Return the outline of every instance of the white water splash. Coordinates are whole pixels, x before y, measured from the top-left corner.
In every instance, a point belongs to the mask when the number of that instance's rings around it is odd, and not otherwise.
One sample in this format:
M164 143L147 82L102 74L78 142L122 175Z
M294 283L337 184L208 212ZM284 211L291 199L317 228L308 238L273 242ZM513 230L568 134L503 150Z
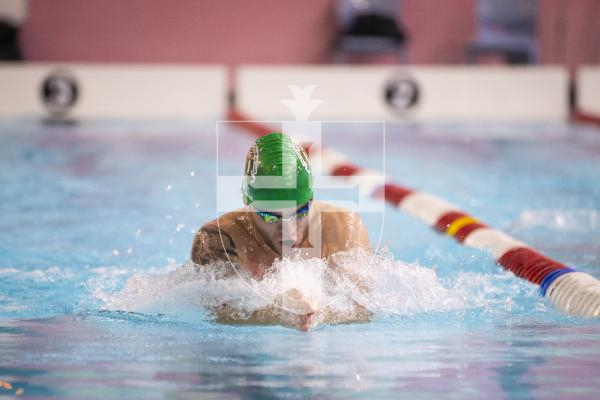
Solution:
M293 289L299 290L314 302L336 314L347 315L355 312L357 306L371 314L411 314L430 311L446 311L464 308L464 302L459 293L445 288L441 283L434 270L414 264L407 264L397 261L387 252L373 256L361 250L337 253L327 262L319 259L303 260L285 259L274 264L262 280L257 280L247 275L237 275L228 264L215 264L199 266L189 262L174 271L164 274L138 273L129 278L124 289L117 294L97 293L106 309L148 313L175 313L201 308L213 310L226 305L235 312L237 318L244 318L276 301L281 294Z

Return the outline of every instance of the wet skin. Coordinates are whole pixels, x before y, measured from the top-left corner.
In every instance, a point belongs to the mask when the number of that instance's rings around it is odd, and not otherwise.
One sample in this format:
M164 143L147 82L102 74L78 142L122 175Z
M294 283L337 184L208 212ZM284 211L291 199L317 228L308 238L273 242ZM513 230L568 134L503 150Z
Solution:
M252 221L267 243L281 256L283 252L283 246L290 248L297 244L301 243L307 238L309 225L308 222L309 219L307 215L303 216L296 216L296 208L269 209L268 212L279 214L285 219L281 221L268 223L255 212L249 214ZM297 208L299 209L305 207L307 203Z
M311 204L309 216L293 218L289 221L269 223L256 214L256 210L251 206L228 213L203 225L194 239L191 257L196 264L206 264L217 261L228 261L248 272L256 279L261 279L276 259L280 259L292 248L307 251L314 247L309 241L309 236L313 238L316 230L320 233L320 257L326 259L337 252L349 250L357 247L370 251L370 243L367 232L359 215L351 211L315 199ZM275 301L275 306L270 310L263 310L259 320L271 319L276 322L303 330L309 330L313 325L314 314L318 307L299 290L291 289L279 296ZM286 311L280 307L284 303L310 312L302 315ZM284 219L296 214L296 208L268 210L272 212L281 212Z

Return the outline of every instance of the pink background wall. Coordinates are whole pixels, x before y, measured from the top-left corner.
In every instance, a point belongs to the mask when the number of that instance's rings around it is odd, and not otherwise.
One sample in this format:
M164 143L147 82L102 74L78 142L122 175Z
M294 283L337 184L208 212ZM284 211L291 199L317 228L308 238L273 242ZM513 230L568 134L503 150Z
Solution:
M540 0L540 14L539 43L542 62L549 63L565 63L572 69L579 64L600 64L600 0L573 0L569 1L553 0Z
M324 63L332 61L331 50L336 30L334 0L130 0L29 0L29 14L21 38L27 59L35 61L225 63L231 65L242 63ZM475 0L403 0L400 15L411 37L407 60L412 63L459 63L464 61L464 50L474 33ZM582 62L600 63L600 0L540 0L539 35L540 56L543 63L567 63L570 67Z

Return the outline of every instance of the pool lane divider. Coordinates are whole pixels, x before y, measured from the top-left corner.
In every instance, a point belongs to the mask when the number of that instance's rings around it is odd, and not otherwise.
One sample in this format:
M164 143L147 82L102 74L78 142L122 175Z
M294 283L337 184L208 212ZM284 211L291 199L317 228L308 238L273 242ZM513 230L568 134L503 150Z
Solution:
M465 246L485 250L491 253L498 264L518 277L540 286L540 292L558 308L570 315L596 318L600 317L600 281L589 274L577 271L540 253L522 242L502 232L492 228L476 218L462 211L452 204L430 194L418 191L393 183L386 183L372 187L372 197L381 198L394 207L421 220L436 230L453 238ZM335 151L321 148L322 173L343 178L363 179L368 185L370 171L353 164L343 155ZM254 136L259 137L273 130L263 123L250 121L237 111L230 109L229 120Z
M589 113L578 111L576 111L571 114L571 122L576 123L588 124L593 125L600 126L600 115L596 114Z

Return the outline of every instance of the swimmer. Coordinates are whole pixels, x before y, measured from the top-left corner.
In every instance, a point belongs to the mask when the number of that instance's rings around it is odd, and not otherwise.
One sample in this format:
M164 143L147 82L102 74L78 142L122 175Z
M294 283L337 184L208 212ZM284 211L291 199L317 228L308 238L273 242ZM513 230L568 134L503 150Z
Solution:
M291 136L274 132L258 138L247 154L241 191L245 206L204 224L197 233L192 244L191 258L194 263L202 265L220 261L231 262L238 268L258 280L262 279L276 260L292 253L297 256L328 258L337 252L360 248L370 252L371 248L367 231L359 215L353 211L314 199L312 186L313 178L307 156L303 148ZM318 301L306 291L293 288L277 296L274 305L256 314L256 318L262 322L275 322L307 331L317 323L316 313L320 310ZM230 320L227 315L228 306L224 306L217 317L224 321ZM270 177L266 184L259 182L262 177Z

